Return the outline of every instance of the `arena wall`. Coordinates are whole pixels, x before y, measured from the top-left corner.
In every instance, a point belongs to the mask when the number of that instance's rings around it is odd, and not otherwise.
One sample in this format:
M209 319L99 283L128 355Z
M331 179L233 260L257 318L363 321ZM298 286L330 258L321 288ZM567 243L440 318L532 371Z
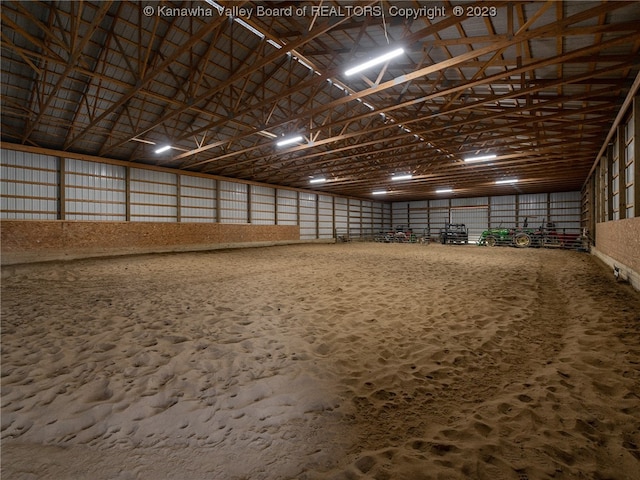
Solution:
M620 277L633 285L636 289L640 290L640 216L628 219L598 223L596 229L596 242L591 252L612 268L616 265L620 270Z
M58 260L68 260L80 258L129 254L207 250L236 247L265 246L300 242L300 227L296 225L270 225L195 223L81 221L3 220L1 230L2 252L2 265Z

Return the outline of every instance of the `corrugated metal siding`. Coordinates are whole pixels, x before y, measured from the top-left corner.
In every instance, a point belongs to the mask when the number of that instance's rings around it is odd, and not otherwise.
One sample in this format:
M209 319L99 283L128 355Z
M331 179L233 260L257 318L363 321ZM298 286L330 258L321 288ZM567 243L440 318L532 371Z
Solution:
M275 225L276 221L276 209L275 188L260 186L251 186L251 223L256 224L260 224Z
M217 217L216 206L217 185L214 179L205 178L186 175L180 175L180 213L182 222L193 222L208 223L215 222Z
M298 211L297 192L288 190L278 189L277 192L277 225L298 225Z
M349 223L349 210L348 199L344 198L340 198L336 197L334 201L335 217L335 229L339 232L345 233L348 231Z
M563 193L553 193L549 195L549 214L548 221L555 223L556 228L561 229L571 229L578 233L581 226L581 197L580 192L565 192ZM536 226L538 223L542 224L543 222L536 222Z
M356 237L361 235L364 233L362 228L361 217L361 210L362 204L360 200L352 199L348 199L349 217L349 235Z
M385 204L374 202L372 205L372 226L373 230L377 233L386 230L388 227L386 220L391 215L387 212L385 212Z
M490 202L489 213L489 228L495 228L515 226L516 222L516 195L510 195L506 196L490 197L489 202Z
M177 178L175 174L141 169L130 168L130 200L131 220L136 221L163 222L177 222Z
M58 174L59 166L58 158L51 156L33 155L22 152L3 149L0 153L1 177L0 187L1 197L1 219L32 219L49 220L58 218L59 200Z
M488 206L469 206L467 207L452 207L451 212L451 223L457 224L461 223L465 224L468 231L469 243L477 243L482 232L487 229L488 219Z
M317 200L317 195L308 193L300 192L299 195L300 232L300 239L317 239L317 216L316 212Z
M398 226L402 225L406 226L409 225L409 211L410 203L406 202L397 202L392 204L392 227L395 228Z
M318 195L318 238L333 238L334 234L333 215L333 197L324 195Z
M219 181L220 219L220 223L248 223L248 185L226 181Z
M94 221L101 220L122 221L126 220L126 168L122 166L111 165L72 159L65 159L65 220L90 220Z

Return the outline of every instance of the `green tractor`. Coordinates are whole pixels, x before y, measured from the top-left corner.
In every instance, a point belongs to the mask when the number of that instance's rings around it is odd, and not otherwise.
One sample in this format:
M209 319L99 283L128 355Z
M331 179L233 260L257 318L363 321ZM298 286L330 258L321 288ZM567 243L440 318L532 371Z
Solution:
M530 247L533 243L535 235L535 229L528 228L528 219L525 217L523 227L513 228L503 228L501 227L490 229L483 231L478 241L478 245L484 245L492 247L495 246L512 245L519 248L525 248Z

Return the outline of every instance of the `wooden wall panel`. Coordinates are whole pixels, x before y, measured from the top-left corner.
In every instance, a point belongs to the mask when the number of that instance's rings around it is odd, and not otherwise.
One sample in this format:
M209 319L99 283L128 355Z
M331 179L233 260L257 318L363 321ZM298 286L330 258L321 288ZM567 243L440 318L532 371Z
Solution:
M2 257L2 265L43 261L128 254L200 250L246 246L271 245L286 243L295 243L300 241L300 230L298 226L204 223L186 223L55 221L3 220L1 229Z

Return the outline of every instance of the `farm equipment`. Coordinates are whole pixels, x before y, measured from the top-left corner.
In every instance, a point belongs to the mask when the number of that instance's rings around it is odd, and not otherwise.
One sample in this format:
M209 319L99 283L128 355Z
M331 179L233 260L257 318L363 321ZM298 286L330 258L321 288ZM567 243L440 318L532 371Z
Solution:
M419 238L414 234L412 229L405 225L398 225L395 230L387 231L382 231L377 234L374 239L376 242L389 243L417 243Z
M578 234L568 233L564 230L559 232L554 222L548 222L544 223L537 228L528 228L528 218L525 218L523 226L514 228L500 228L490 229L483 231L478 241L478 245L485 245L489 246L504 245L514 246L519 248L534 247L559 248L582 248L582 237Z
M496 246L501 245L512 245L522 249L532 245L532 239L534 236L535 229L528 229L528 219L525 218L523 227L509 228L504 228L500 227L483 231L478 241L478 245Z
M446 227L440 230L440 240L443 245L448 244L468 244L468 231L465 224L451 224L449 223L444 225Z

